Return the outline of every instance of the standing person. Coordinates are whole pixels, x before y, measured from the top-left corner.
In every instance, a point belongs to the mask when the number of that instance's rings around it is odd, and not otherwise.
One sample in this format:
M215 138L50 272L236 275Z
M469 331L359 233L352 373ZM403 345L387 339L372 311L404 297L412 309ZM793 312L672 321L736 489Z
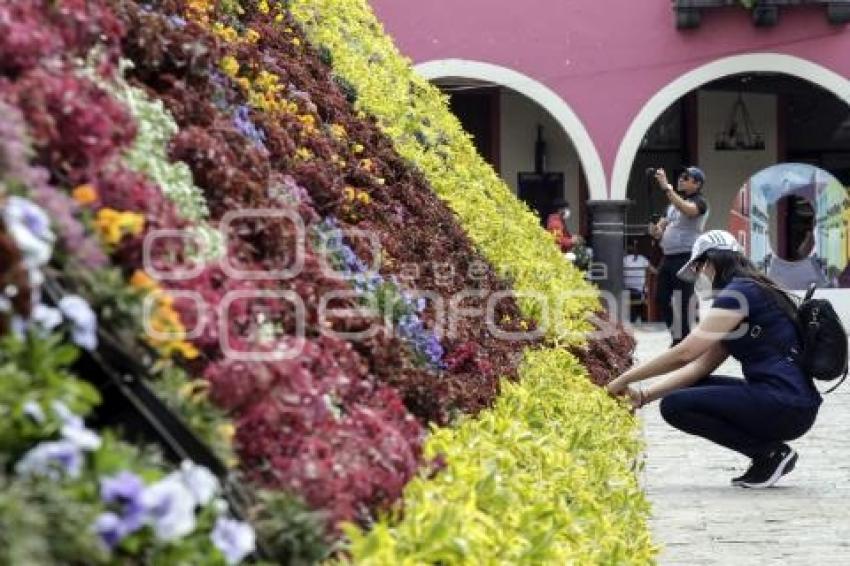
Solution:
M689 318L689 307L693 292L693 284L679 279L676 274L688 261L692 246L703 230L708 211L708 204L702 193L705 181L705 175L699 168L692 166L684 170L680 176L675 190L669 182L664 169L657 169L655 175L656 182L664 192L670 203L664 216L657 224L650 223L649 231L652 236L659 240L664 255L660 265L656 295L656 300L663 312L666 325L671 334L673 347L690 333Z
M638 253L637 245L637 241L633 240L629 243L628 254L623 258L624 288L630 293L630 302L632 305L644 301L646 293L646 276L647 270L653 270L647 257ZM635 313L631 311L629 319L633 322L636 320ZM634 307L630 310L635 311Z
M697 293L715 295L712 305L695 330L679 344L640 366L628 370L605 386L610 395L627 394L633 407L640 407L661 398L660 414L667 423L684 432L699 436L749 457L752 464L743 475L732 479L732 485L754 488L769 487L794 468L798 455L787 443L805 434L813 425L822 400L811 378L804 373L796 358L802 347L795 321L796 301L756 268L742 253L738 243L729 232L714 230L699 237L680 276L691 281L697 279ZM740 362L745 379L710 375L730 354ZM669 375L647 387L629 385L665 373Z
M546 222L546 229L556 237L556 242L562 253L566 253L572 250L575 245L579 245L583 243L583 238L579 235L573 236L567 228L567 221L570 217L571 212L569 202L562 198L557 198L553 204L557 210L548 215Z

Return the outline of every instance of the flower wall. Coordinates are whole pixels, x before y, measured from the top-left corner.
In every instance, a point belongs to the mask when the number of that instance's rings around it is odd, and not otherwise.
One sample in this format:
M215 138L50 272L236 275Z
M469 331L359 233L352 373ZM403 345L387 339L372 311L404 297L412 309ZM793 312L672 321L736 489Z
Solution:
M627 363L633 342L616 330L605 339L584 340L598 305L593 289L561 259L548 237L480 159L431 88L416 81L360 2L284 3L188 0L25 1L0 7L0 197L7 232L0 244L3 289L16 289L0 303L0 332L20 341L55 326L49 306L40 304L41 267L93 309L59 308L69 322L67 338L92 351L104 332L147 366L151 386L251 489L253 503L249 517L266 543L264 551L277 561L314 561L327 555L345 527L353 559L429 561L572 559L640 561L652 557L645 524L646 506L632 471L638 450L633 419L589 382L603 383ZM180 471L140 472L134 465L97 467L77 477L110 485L98 499L88 487L91 546L109 560L110 553L157 552L158 523L135 512L149 490L180 494ZM183 497L175 520L191 542L197 531L207 537L192 550L232 564L251 553L254 534L209 501ZM24 462L22 449L2 446L60 436L27 428L36 417L20 408L23 424L0 431L3 458ZM65 403L84 415L97 401L91 392L56 388ZM512 535L505 545L475 529L485 525ZM547 530L528 522L530 511L553 519ZM443 507L456 513L456 524L442 532ZM348 43L328 41L345 23ZM580 296L560 301L562 289L580 290ZM458 534L421 538L423 530ZM313 49L301 25L320 46ZM539 289L546 300L526 295Z

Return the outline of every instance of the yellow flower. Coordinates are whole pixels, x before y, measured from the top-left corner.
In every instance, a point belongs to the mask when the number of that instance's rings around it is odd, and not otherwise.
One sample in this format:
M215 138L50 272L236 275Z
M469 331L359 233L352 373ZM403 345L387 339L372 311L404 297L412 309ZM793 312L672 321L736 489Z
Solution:
M280 13L275 16L275 22L278 23L282 22L284 18L284 15Z
M120 241L123 235L118 221L119 217L119 213L113 209L109 208L103 208L98 211L94 222L94 226L100 237L106 243L114 244Z
M256 76L255 83L259 90L266 92L273 92L279 89L279 78L274 74L264 70L263 70Z
M291 42L292 44L297 47L301 45L301 41L299 38L295 37L291 39Z
M245 77L240 77L235 79L236 84L244 91L248 92L251 88L251 84L249 80Z
M238 38L238 32L230 26L226 26L218 22L213 25L213 33L217 36L228 42L235 42Z
M353 201L355 198L356 192L354 188L349 186L347 186L344 190L344 195L346 200L349 201Z
M230 443L235 435L235 426L231 423L222 423L217 427L220 435L226 442Z
M371 198L369 194L363 191L360 191L357 195L357 200L365 205L366 205L370 204L371 200Z
M122 228L132 235L137 236L143 232L145 224L145 217L141 214L126 212L121 215L120 223Z
M360 167L370 172L374 171L374 163L372 159L362 159L360 162Z
M188 398L191 394L193 390L193 382L187 382L180 386L178 390L178 396L181 398Z
M296 152L296 158L303 160L308 160L312 159L313 155L311 151L307 148L301 147Z
M346 137L347 133L345 129L342 125L338 124L332 124L330 127L331 133L334 137L338 139L342 139Z
M298 117L299 121L303 124L307 133L313 133L315 130L315 120L314 116L307 114L309 115L302 115Z
M137 269L131 277L129 283L132 288L140 290L153 290L157 288L157 283L142 270Z
M83 184L73 189L72 194L73 199L80 205L85 206L93 203L97 201L99 197L96 189L91 184Z
M528 330L529 326L528 323L524 320L523 319L520 323L520 328L523 330Z
M352 149L355 154L358 154L363 152L365 147L358 143L355 143Z
M239 64L234 57L228 55L223 58L220 62L220 66L223 72L228 76L232 78L236 77L239 71Z
M187 382L180 387L177 394L182 398L196 397L200 393L205 392L209 387L209 382L202 380L196 380Z
M174 344L174 349L180 353L183 358L187 360L191 360L197 358L199 354L199 352L195 346L188 342L184 341L181 341Z
M253 43L257 43L260 38L260 34L254 30L249 28L245 34L245 38L248 42Z
M268 14L270 11L270 7L267 0L261 0L257 3L257 7L260 12L264 14Z

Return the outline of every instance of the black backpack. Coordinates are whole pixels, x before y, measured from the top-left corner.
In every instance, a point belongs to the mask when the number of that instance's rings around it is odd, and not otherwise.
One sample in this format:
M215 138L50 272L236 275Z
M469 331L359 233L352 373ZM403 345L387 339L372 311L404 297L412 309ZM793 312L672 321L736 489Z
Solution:
M798 353L797 359L805 373L813 379L829 381L841 377L840 381L827 391L828 394L842 384L848 373L848 336L838 316L829 300L812 298L817 285L812 284L798 308L796 320L803 351Z

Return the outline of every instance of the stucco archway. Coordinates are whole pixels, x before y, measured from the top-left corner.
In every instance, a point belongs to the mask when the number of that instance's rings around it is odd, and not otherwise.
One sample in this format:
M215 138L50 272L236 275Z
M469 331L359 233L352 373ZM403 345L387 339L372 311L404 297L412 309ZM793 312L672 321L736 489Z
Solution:
M505 67L481 62L458 59L433 60L415 66L416 71L428 80L451 78L461 78L485 81L503 86L519 93L534 101L549 113L564 131L575 147L587 180L589 194L591 199L602 200L607 198L607 188L605 171L595 145L582 122L563 99L545 85L523 74Z
M794 56L776 53L751 53L724 58L704 65L683 75L663 88L646 103L631 123L621 143L615 160L612 174L611 199L625 199L631 169L642 139L656 119L670 106L684 95L714 80L742 73L763 72L779 73L805 80L827 90L846 103L850 105L850 80L816 63Z

